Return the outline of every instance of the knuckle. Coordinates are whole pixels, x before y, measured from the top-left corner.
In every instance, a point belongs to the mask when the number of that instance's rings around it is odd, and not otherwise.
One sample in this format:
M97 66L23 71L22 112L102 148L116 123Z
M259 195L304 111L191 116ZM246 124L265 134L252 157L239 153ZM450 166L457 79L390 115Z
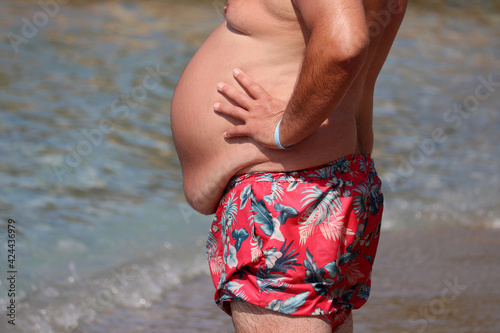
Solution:
M237 127L236 126L233 130L232 134L234 135L232 136L239 136L241 135L240 131L241 132L239 128Z
M248 102L248 99L246 94L241 92L240 93L239 91L238 96L239 101L246 103Z

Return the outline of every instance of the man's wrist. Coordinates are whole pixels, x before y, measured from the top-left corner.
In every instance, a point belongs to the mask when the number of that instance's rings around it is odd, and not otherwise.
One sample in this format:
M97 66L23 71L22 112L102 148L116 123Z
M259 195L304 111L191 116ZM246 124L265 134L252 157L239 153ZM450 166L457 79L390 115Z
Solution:
M291 148L295 145L293 145L287 147L283 146L280 140L280 126L283 119L280 119L278 123L275 128L274 135L275 143L278 148L286 150Z

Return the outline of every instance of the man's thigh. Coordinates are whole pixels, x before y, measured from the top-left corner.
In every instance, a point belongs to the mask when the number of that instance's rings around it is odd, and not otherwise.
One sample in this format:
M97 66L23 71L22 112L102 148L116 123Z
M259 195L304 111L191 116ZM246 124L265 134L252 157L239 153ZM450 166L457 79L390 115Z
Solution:
M276 333L283 332L292 333L307 332L330 333L332 332L331 324L327 321L318 317L294 316L283 314L259 307L246 302L238 301L230 301L233 322L237 333ZM336 332L341 333L352 333L352 318L351 321L350 330L342 330L348 329L347 325L343 325L341 329Z

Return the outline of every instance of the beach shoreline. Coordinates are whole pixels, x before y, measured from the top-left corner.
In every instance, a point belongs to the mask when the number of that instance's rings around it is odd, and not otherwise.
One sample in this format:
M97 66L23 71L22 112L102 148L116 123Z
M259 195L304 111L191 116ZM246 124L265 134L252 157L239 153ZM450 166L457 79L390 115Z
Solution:
M500 266L493 264L500 261L500 230L464 228L441 228L431 230L417 230L383 231L373 271L372 293L368 302L363 308L354 312L354 332L430 332L470 332L493 333L500 331L500 319L495 311L500 295L500 291L495 286L494 276L500 276ZM208 275L202 274L183 286L167 293L161 302L148 309L121 310L116 313L97 317L95 322L82 325L75 332L97 333L104 332L234 332L230 318L213 303L214 288Z

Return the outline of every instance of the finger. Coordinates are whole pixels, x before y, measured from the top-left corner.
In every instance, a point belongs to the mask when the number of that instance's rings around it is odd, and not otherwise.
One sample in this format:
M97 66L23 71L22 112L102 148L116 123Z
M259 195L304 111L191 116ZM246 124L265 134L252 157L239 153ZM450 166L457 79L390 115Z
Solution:
M246 125L238 125L229 129L224 133L224 137L227 139L234 138L238 137L249 136L250 134Z
M253 99L246 94L228 84L221 82L217 83L217 88L219 92L233 101L239 106L240 106L248 110L250 107L253 100Z
M231 105L232 104L226 103L222 103L218 102L214 104L214 111L237 119L243 121L245 121L248 112L239 107Z
M264 96L267 96L268 94L260 85L256 83L245 73L240 69L237 68L233 70L233 74L236 80L249 92L250 96L256 99L260 98Z

